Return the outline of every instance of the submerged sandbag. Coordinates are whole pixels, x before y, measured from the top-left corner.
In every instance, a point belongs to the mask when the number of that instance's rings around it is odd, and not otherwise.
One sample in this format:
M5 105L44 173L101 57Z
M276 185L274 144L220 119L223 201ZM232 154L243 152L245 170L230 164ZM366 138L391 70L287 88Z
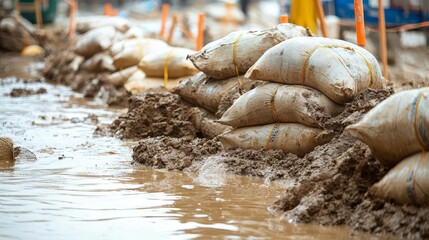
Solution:
M245 76L252 79L264 80L288 84L305 85L317 89L334 101L341 104L351 101L357 93L366 88L383 89L385 85L378 62L374 56L366 50L358 46L348 42L340 40L317 37L298 37L287 40L268 50L248 71Z
M143 57L142 61L138 64L139 68L145 72L147 76L152 77L164 77L164 72L167 72L169 78L177 78L181 77L190 76L196 74L198 71L189 60L186 59L187 55L195 53L193 50L184 48L174 47L169 48L165 48L153 53Z
M79 33L85 33L91 30L102 27L110 26L123 33L124 33L129 30L132 25L130 21L126 19L120 17L102 16L88 16L84 17L79 17L77 18L76 27L76 31Z
M86 70L86 71L94 73L107 71L110 72L114 72L116 69L114 65L113 66L113 61L112 57L108 54L104 53L98 53L93 56L85 61L82 65L82 69Z
M277 122L288 123L299 123L311 127L320 127L319 119L323 117L332 117L338 115L344 108L337 104L318 91L304 86L285 85L274 83L269 83L258 87L246 93L236 100L232 106L225 112L219 122L230 126L237 127L268 124Z
M115 86L123 86L133 74L140 70L135 66L134 66L116 72L109 75L105 77L103 77L100 79L104 82L109 83Z
M349 126L345 129L352 135L368 145L377 159L383 164L387 166L393 166L404 158L423 149L429 150L429 88L420 88L422 89L409 90L394 94L369 111L358 123Z
M109 26L105 27L97 28L86 33L80 37L77 41L75 46L74 51L77 54L88 58L111 47L113 43L120 39L122 36L114 27Z
M237 77L235 77L223 80L218 80L212 79L208 76L201 72L185 81L182 81L178 87L173 91L184 99L189 102L202 107L208 110L213 113L216 113L223 99L227 96L235 93L239 94L239 83ZM242 82L243 86L241 86L242 91L247 91L254 87L257 82L247 79L243 77L240 77L240 81Z
M220 140L225 149L239 148L246 149L253 149L257 150L262 149L272 149L281 150L285 153L292 153L301 157L313 150L316 146L324 144L330 141L333 137L333 133L328 131L315 128L308 127L301 124L293 123L280 123L278 124L272 124L257 126L238 128L219 136L219 140Z
M240 75L245 73L263 54L267 50L272 47L287 39L295 37L308 35L306 29L292 24L281 24L269 29L258 31L241 31L233 32L220 39L210 43L203 47L201 51L189 56L189 58L196 67L207 75L216 79L224 79L237 76L236 67Z
M163 49L168 48L168 45L164 42L160 40L156 39L140 38L142 39L129 39L121 41L116 43L112 46L110 51L113 56L113 63L116 67L120 69L136 65L140 62L143 57L160 51Z
M407 204L424 205L429 203L429 153L418 153L404 159L393 168L377 183L370 189L370 194L384 199L387 201L393 200L398 203L403 204Z

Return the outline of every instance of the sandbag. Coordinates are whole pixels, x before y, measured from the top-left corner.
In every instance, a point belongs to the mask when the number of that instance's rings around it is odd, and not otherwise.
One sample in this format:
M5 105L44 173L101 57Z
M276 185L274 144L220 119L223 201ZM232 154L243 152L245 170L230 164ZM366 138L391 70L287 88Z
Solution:
M251 79L265 80L282 83L304 85L314 88L318 90L334 101L341 104L351 101L357 93L366 88L380 89L385 88L384 79L382 76L379 64L374 56L366 50L358 46L348 42L340 40L317 37L298 37L287 40L268 50L248 71L245 76Z
M2 161L9 162L14 160L14 153L13 146L13 142L10 138L4 137L0 137L0 161Z
M81 34L97 28L109 26L113 27L117 30L123 33L124 33L128 30L129 30L132 25L130 21L126 19L118 17L102 16L88 16L84 17L78 17L76 23L76 31Z
M213 113L216 113L224 97L235 93L239 94L239 83L237 77L235 77L223 80L218 80L212 79L208 76L201 72L199 72L194 76L185 81L182 81L179 85L174 91L175 93L179 95L185 100L195 105L200 106L204 108ZM243 92L250 90L258 82L252 81L243 77L239 77L243 85L241 87Z
M238 128L219 136L219 139L225 149L239 148L246 149L253 149L257 150L262 149L272 149L281 150L285 153L292 153L301 157L313 150L316 146L324 144L330 141L333 137L333 133L328 131L315 128L308 127L301 124L293 123L281 123L277 124L272 124L257 126Z
M110 72L114 72L116 69L114 65L113 64L113 60L111 56L105 53L98 53L93 56L85 61L82 65L82 69L92 73L104 72L106 71Z
M337 104L318 91L304 86L285 85L274 83L268 83L251 90L240 97L234 103L224 114L218 122L235 127L239 127L257 125L261 125L278 122L287 123L300 123L306 126L313 127L321 127L318 119L323 118L336 116L343 110L342 106Z
M116 67L120 69L132 66L137 65L143 57L152 53L158 52L163 49L168 48L168 45L164 42L160 40L154 39L143 38L141 39L129 39L121 41L116 43L112 46L110 51L113 56L113 63Z
M144 38L145 34L145 32L142 28L134 26L130 28L124 33L124 39L133 39Z
M8 17L0 19L0 49L11 51L19 52L25 48L26 46L39 44L36 36L36 30L32 24L25 19L21 17L15 16L11 16L13 17Z
M429 150L429 88L420 88L422 89L409 90L394 94L369 111L360 121L355 124L349 126L345 129L352 135L368 145L376 159L386 166L393 166L406 157L423 149Z
M216 120L216 116L215 116L209 112L202 108L197 107L193 107L195 108L192 108L190 114L189 121L191 121L196 129L200 132L204 138L212 139L215 137L219 136L219 135L232 130L232 127L218 123L214 120Z
M74 50L76 54L83 56L87 58L92 56L97 53L104 51L111 47L111 45L122 37L121 34L116 31L114 27L109 26L105 27L97 28L86 33L79 38L76 43Z
M213 19L217 21L223 21L231 23L239 24L244 22L246 17L242 11L238 8L237 7L233 7L229 9L225 6L225 4L220 3L210 4L206 6L203 10L205 12L206 16Z
M239 31L233 32L220 39L210 43L203 47L201 51L189 56L189 58L196 67L207 75L216 79L224 79L237 76L236 67L240 75L245 73L263 54L267 50L272 47L287 39L299 36L307 36L308 34L304 28L291 24L281 24L265 30L257 31ZM235 62L234 61L235 54Z
M169 80L165 86L164 83L164 79L158 78L154 78L146 77L143 71L139 70L140 71L136 71L128 80L126 84L125 82L124 88L129 92L134 95L137 94L160 88L164 88L170 90L171 90L178 86L179 82L184 79L183 78L173 79L169 79Z
M198 71L189 60L186 59L187 55L195 53L193 50L184 48L174 47L161 49L156 52L143 57L142 61L138 64L139 68L145 72L147 76L152 77L164 77L164 73L165 67L168 72L168 78L177 78L181 77L190 76L196 74Z
M402 204L407 204L424 205L429 203L429 154L418 153L404 159L388 172L379 182L372 186L369 192L372 196L380 197L388 201L392 199L396 202Z
M140 71L136 66L134 66L116 72L109 75L105 77L103 77L100 79L104 82L109 83L115 86L123 86L128 80L135 72Z

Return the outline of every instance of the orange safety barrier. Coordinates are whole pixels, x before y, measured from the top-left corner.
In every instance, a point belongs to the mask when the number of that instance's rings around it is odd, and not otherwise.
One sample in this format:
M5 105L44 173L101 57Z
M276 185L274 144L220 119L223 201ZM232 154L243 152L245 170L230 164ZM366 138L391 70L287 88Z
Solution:
M204 13L200 13L199 15L198 26L198 31L196 43L196 49L197 51L201 50L202 46L203 46L204 38L204 17L205 17Z
M355 18L355 22L357 38L357 44L362 47L365 47L366 43L365 28L364 18L363 5L362 0L354 0Z
M160 34L160 38L163 38L165 33L165 26L168 14L169 9L169 5L168 3L164 3L162 6L161 19L161 25Z

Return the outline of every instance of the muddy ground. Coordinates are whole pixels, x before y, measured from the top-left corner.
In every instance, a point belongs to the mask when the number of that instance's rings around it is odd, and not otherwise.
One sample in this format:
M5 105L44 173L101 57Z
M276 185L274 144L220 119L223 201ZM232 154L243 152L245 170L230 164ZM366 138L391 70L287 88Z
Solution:
M99 97L110 105L128 106L128 113L113 122L110 126L97 128L96 133L100 135L111 134L122 138L139 140L138 144L133 150L134 163L164 169L197 172L203 165L205 161L215 161L230 173L235 174L263 178L271 181L280 180L288 183L284 196L272 204L271 209L282 212L285 218L297 223L310 223L326 225L348 225L351 229L379 234L393 234L408 238L429 238L429 206L420 207L401 205L372 198L368 193L369 188L386 174L388 170L379 164L367 146L344 131L345 127L358 121L364 114L393 93L392 89L399 90L425 86L429 86L429 57L428 48L403 49L396 67L390 67L389 82L391 89L378 91L368 89L359 94L353 102L347 104L341 115L331 119L321 119L325 128L334 131L337 135L328 143L317 147L303 158L273 150L249 150L237 149L225 152L215 136L224 131L227 127L215 123L213 114L187 103L174 93L163 91L152 92L131 96L122 88L101 82L102 74L89 74L78 69L76 61L78 57L67 48L49 52L43 72L43 76L49 83L66 85L90 98Z
M303 158L273 150L265 151L246 150L238 149L225 152L218 140L198 137L204 129L195 127L189 114L191 108L185 103L179 101L179 96L171 93L149 93L144 96L144 102L140 101L142 97L131 97L128 115L116 120L111 129L119 136L125 138L141 138L140 142L134 149L133 159L135 163L169 170L198 171L205 161L215 161L226 169L229 173L275 180L287 181L290 185L285 191L284 197L275 202L271 207L274 210L283 212L286 218L297 223L311 223L327 225L347 225L355 230L371 232L377 234L393 234L409 238L429 238L428 207L403 206L373 198L368 195L368 189L388 172L372 155L367 145L359 141L343 130L348 125L357 122L367 112L380 102L392 94L392 90L377 91L368 89L359 94L353 102L347 105L342 114L325 122L325 128L336 131L336 137L329 143L318 147Z

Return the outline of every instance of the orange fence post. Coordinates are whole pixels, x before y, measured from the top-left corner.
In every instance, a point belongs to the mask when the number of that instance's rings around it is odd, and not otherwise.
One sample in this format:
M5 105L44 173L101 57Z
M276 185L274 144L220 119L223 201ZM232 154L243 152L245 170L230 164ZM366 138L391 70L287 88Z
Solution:
M164 3L162 6L161 19L161 25L160 34L160 38L163 38L165 33L165 26L168 14L169 9L169 5L168 3Z
M77 7L77 3L76 0L69 0L65 1L70 5L70 10L69 23L67 37L70 38L72 37L75 31L76 20L75 16L76 16Z
M107 16L111 16L112 8L112 7L111 3L105 3L104 6L104 15Z
M383 2L382 0L378 0L378 5L379 9L378 13L379 17L379 25L380 43L381 53L381 57L383 68L383 73L384 77L388 78L388 72L387 53L386 34L385 19Z
M171 43L174 32L178 18L178 15L177 14L173 14L172 19L172 24L170 28L169 34L167 38L167 41L165 41L169 44Z
M201 50L202 46L203 46L204 38L204 17L205 17L204 13L200 13L199 15L198 24L198 33L196 41L196 49L197 51Z
M321 0L315 0L316 2L316 6L319 18L321 28L322 32L322 34L324 37L328 37L328 32L325 19L325 15Z
M288 17L285 13L284 15L281 15L280 18L280 23L288 23L289 22Z
M366 43L365 29L364 18L363 5L362 0L354 0L355 18L356 28L357 40L357 44L362 47L365 47Z

